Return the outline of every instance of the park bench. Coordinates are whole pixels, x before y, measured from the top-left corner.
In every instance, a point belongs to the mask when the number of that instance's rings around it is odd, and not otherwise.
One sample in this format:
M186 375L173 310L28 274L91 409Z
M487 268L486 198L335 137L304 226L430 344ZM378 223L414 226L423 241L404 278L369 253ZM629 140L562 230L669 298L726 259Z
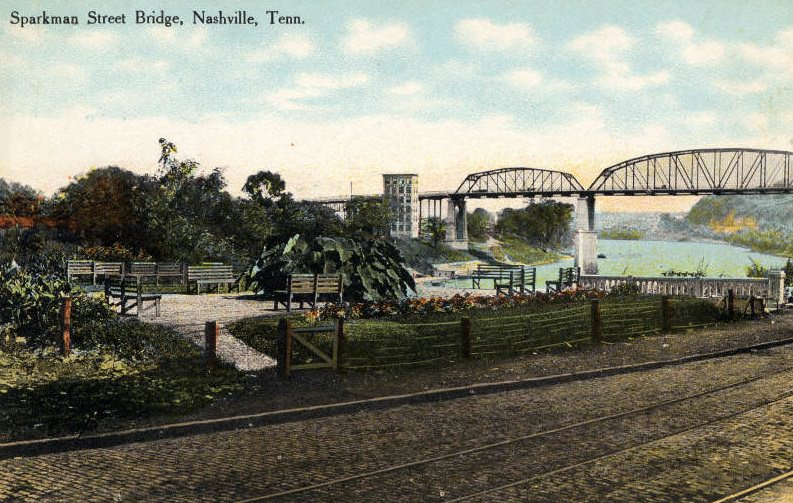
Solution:
M95 285L99 276L116 275L121 275L123 268L123 263L119 262L100 262L89 260L69 260L67 263L67 280L71 281L82 276L91 276L91 284Z
M160 317L160 302L163 295L150 293L143 293L142 282L137 279L126 277L116 277L106 276L104 279L104 288L105 298L108 304L112 307L120 307L120 314L125 315L131 308L135 307L137 316L141 315L143 311L144 302L153 302L155 309L155 315Z
M220 284L226 285L226 292L230 291L235 286L239 292L239 286L234 274L232 266L219 263L205 263L198 265L190 265L187 270L188 292L191 290L190 284L194 283L196 286L196 293L200 294L202 289L202 285L207 285L207 292L211 292L211 285L215 285L215 290L220 293Z
M559 268L559 273L558 280L552 280L546 281L546 292L551 292L555 291L558 292L566 288L572 287L577 284L579 279L580 269L575 267L570 267L566 268Z
M531 268L521 265L501 264L503 265L487 264L479 264L471 276L472 282L472 288L482 288L482 280L492 281L497 294L505 293L511 295L517 290L522 294L529 290L534 291L536 286L536 268Z
M141 262L130 263L126 274L136 277L140 279L147 278L154 278L155 284L159 284L161 278L179 278L180 282L184 282L185 272L185 264L181 263Z
M292 274L287 277L285 288L281 290L274 290L274 310L278 310L279 303L285 306L287 312L291 312L292 302L296 300L299 304L302 310L304 303L308 303L312 307L316 307L320 294L329 294L334 296L338 296L338 303L343 302L343 280L341 275L311 274Z

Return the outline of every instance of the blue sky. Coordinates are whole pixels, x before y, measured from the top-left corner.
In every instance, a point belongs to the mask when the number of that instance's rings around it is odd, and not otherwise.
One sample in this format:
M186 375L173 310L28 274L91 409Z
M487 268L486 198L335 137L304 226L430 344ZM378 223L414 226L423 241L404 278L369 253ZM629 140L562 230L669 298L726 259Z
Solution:
M223 165L232 190L240 187L246 176L260 169L278 169L296 194L304 196L344 193L353 181L357 192L378 191L381 172L418 171L423 190L451 189L470 171L516 165L572 170L585 184L606 166L643 153L703 146L754 146L793 150L793 5L786 1L742 2L724 0L688 2L458 2L285 2L281 5L257 2L223 2L227 14L242 8L259 20L259 27L192 25L192 10L218 11L207 2L167 2L166 14L182 16L186 25L166 28L133 24L134 10L159 11L166 2L3 2L0 12L0 142L10 147L0 153L0 175L51 191L82 170L113 163L141 172L154 171L158 138L164 135L207 166ZM19 26L9 23L14 9L21 15L77 15L80 26ZM109 14L127 14L127 26L86 26L86 13L91 10ZM267 8L304 18L303 25L267 25ZM641 201L631 202L633 209L646 209ZM673 206L691 204L678 197Z

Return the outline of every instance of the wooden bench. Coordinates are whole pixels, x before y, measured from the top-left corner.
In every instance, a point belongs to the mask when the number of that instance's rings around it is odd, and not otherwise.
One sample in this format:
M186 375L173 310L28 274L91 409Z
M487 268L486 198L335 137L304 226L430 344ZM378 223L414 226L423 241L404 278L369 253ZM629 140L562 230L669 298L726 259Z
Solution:
M128 267L127 274L141 279L146 278L153 278L155 283L159 285L161 278L179 278L180 283L186 284L186 264L182 263L150 262L131 262Z
M142 284L139 280L127 277L119 277L117 278L106 276L104 280L104 287L105 299L111 307L120 307L120 314L125 315L132 307L136 307L136 315L140 316L143 311L144 302L153 302L155 309L155 315L160 317L160 303L162 296L161 294L143 293L142 288Z
M311 307L315 307L319 300L320 294L330 294L338 297L338 303L343 302L343 280L341 275L309 274L292 274L287 277L286 284L284 290L274 290L274 310L278 310L279 303L285 306L287 312L291 312L292 302L297 299L302 310L304 303L308 303Z
M567 268L559 268L559 273L558 280L552 280L546 281L546 292L558 292L566 288L570 288L577 284L579 280L580 268L569 267Z
M481 288L482 280L492 280L494 288L497 294L504 293L511 295L517 290L523 295L527 290L535 291L536 285L536 268L519 265L503 264L505 265L483 264L478 264L476 271L471 275L472 283L472 288Z
M123 271L123 262L101 262L89 260L69 260L67 263L67 280L71 281L74 278L78 278L81 276L91 276L91 283L95 285L99 276L116 275L120 276Z
M202 285L207 285L207 292L211 292L211 285L215 285L217 292L220 292L220 285L225 284L227 292L235 287L239 292L239 284L234 274L232 266L219 263L207 263L205 264L188 266L187 276L188 284L188 293L190 290L190 284L195 282L196 288L196 293L200 294L202 289Z

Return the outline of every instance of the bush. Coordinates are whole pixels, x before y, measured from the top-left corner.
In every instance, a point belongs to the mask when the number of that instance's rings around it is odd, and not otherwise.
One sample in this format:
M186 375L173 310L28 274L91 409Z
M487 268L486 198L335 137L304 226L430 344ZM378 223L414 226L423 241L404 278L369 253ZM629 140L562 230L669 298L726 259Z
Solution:
M59 276L36 274L15 266L0 266L0 324L8 324L13 334L25 337L30 345L38 347L58 344L58 335L60 327L60 316L62 301L67 297L72 297L72 320L75 326L106 321L114 316L113 311L101 300L90 296L81 290L73 288L66 280Z
M634 283L621 283L611 289L608 294L609 297L614 297L635 296L641 294L639 287Z

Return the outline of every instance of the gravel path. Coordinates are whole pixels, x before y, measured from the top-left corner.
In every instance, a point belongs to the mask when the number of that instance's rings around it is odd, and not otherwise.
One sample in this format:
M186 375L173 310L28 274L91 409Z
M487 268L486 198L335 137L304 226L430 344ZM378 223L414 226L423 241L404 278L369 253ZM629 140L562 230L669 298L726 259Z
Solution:
M198 346L203 348L205 344L204 335L204 326L207 321L217 320L220 324L221 332L218 348L218 355L221 360L234 364L241 371L256 371L276 366L275 359L267 355L260 353L228 333L225 325L242 318L257 316L273 316L279 313L272 310L271 302L253 299L248 295L222 294L188 295L171 294L173 295L163 295L161 303L161 316L155 318L153 310L144 311L143 320L172 328Z

